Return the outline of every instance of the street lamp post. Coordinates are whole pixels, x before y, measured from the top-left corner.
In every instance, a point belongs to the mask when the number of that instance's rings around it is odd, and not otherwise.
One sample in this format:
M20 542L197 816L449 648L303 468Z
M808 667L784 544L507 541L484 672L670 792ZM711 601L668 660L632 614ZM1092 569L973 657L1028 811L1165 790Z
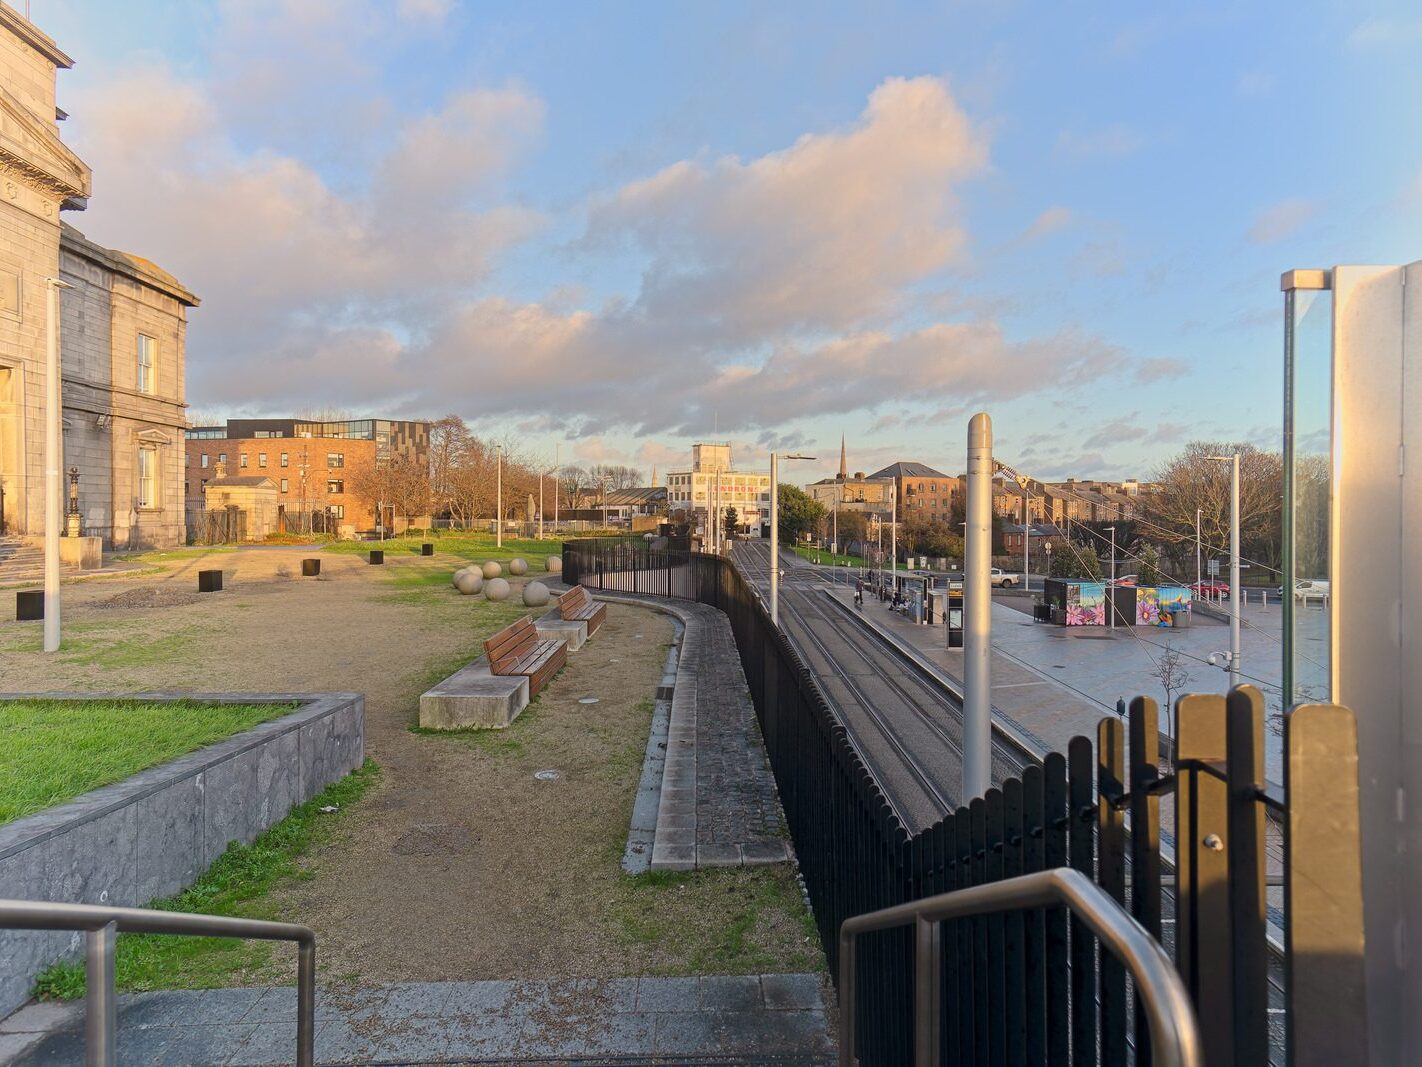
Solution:
M778 593L779 575L778 552L779 544L778 491L778 453L771 452L770 504L770 612L772 623L778 626ZM786 460L812 460L816 457L797 454L786 455Z
M1240 454L1236 452L1229 456L1211 456L1206 458L1216 461L1231 463L1230 522L1230 595L1231 601L1229 666L1230 688L1240 685L1241 665L1240 604L1241 592L1240 559ZM1291 591L1285 590L1283 595L1288 596Z
M498 446L496 450L496 471L496 546L502 548L503 519L502 498L502 446Z
M74 288L60 279L47 277L46 325L45 470L44 587L43 652L54 652L59 649L61 637L61 614L59 582L59 535L63 520L61 391L62 387L59 332L59 290Z
M1115 623L1115 613L1114 592L1116 576L1115 543L1115 533L1116 529L1114 525L1106 528L1110 535L1110 574L1107 586L1106 604L1108 623L1108 628L1114 629Z
M1200 595L1202 578L1201 571L1201 535L1200 531L1201 523L1202 509L1197 508L1195 524L1196 542L1196 584L1194 592L1197 597Z
M555 482L554 489L554 501L555 507L554 526L555 536L559 523L559 505L560 483L559 472L560 454L560 445L555 443L555 461L553 474Z
M991 745L990 662L991 626L991 552L993 448L992 420L987 413L977 413L969 421L967 436L967 480L965 510L964 596L963 727L961 803L984 796L992 784L990 760Z

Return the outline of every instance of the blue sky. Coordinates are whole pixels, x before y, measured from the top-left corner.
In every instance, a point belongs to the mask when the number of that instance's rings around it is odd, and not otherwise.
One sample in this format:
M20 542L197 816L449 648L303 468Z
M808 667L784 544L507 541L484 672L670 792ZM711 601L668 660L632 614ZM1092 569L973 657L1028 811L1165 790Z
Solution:
M978 408L994 413L1000 458L1040 477L1144 476L1193 436L1273 442L1280 414L1281 271L1344 262L1406 262L1422 257L1422 55L1422 14L1414 5L1306 4L1195 4L1185 12L1134 4L477 4L446 0L158 0L129 3L32 0L32 16L77 62L59 78L66 138L96 171L90 211L67 219L99 241L156 259L204 297L190 317L187 400L200 414L277 413L313 409L436 417L451 410L537 456L667 466L683 461L694 438L730 438L741 464L758 464L775 445L817 452L807 478L832 470L845 433L854 470L905 458L961 470L967 417Z

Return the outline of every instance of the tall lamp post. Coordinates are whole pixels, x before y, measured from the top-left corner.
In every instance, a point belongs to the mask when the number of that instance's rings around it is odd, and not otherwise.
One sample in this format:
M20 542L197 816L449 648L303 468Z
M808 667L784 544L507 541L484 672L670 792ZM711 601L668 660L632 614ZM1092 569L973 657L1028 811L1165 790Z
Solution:
M1201 524L1202 508L1197 508L1195 524L1196 542L1196 583L1194 593L1196 597L1200 596L1202 579L1201 570Z
M991 714L990 695L992 470L993 431L990 415L979 412L970 419L967 435L967 480L965 510L964 592L963 757L961 803L984 795L991 786Z
M496 447L496 512L496 546L502 548L503 521L502 496L502 445Z
M555 482L554 489L554 506L555 510L554 521L554 530L556 535L559 523L559 506L560 484L559 470L560 458L560 445L555 443L555 461L553 473Z
M1206 458L1214 461L1231 463L1230 524L1230 595L1231 601L1230 624L1230 646L1228 664L1231 689L1240 684L1241 651L1240 614L1241 581L1240 574L1240 454L1236 452L1229 456L1211 456ZM1291 591L1285 590L1285 597Z
M46 322L45 475L44 594L43 651L54 652L59 649L61 636L61 615L59 584L59 535L63 521L61 392L62 388L59 331L59 290L74 288L58 278L50 277L47 281Z
M779 543L778 490L778 453L771 452L770 501L770 612L772 623L778 626L778 595L779 573L778 555ZM799 454L791 454L784 457L788 460L814 460L816 457Z
M1106 604L1108 623L1109 628L1114 629L1115 623L1115 613L1114 593L1116 573L1115 544L1115 535L1116 529L1114 525L1105 528L1110 534L1110 573L1106 591Z

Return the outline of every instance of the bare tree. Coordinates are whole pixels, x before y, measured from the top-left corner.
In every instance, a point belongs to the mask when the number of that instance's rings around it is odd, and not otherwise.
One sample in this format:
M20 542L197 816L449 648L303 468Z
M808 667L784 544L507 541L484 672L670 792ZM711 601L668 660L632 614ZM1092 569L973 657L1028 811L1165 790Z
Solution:
M1282 489L1282 459L1278 453L1264 452L1247 443L1193 442L1157 472L1160 491L1139 498L1147 516L1155 526L1149 534L1175 548L1178 559L1191 554L1196 535L1196 514L1199 509L1201 542L1217 549L1230 541L1230 465L1207 458L1240 452L1240 525L1245 554L1276 565L1281 547Z
M1173 645L1167 644L1159 658L1155 662L1150 672L1160 683L1165 694L1165 705L1170 726L1170 737L1172 744L1172 757L1176 730L1174 705L1175 697L1190 682L1190 674L1185 665L1185 658Z
M639 487L642 483L642 472L638 469L630 466L611 464L598 464L589 468L587 473L594 484L605 484L610 490L619 490Z

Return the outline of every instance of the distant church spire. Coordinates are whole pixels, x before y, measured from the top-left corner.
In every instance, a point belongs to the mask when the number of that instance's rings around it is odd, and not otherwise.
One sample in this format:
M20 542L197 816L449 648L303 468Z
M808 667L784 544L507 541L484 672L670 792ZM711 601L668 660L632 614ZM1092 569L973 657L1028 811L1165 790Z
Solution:
M842 435L840 464L838 477L840 481L846 481L848 476L847 467L847 460L844 434Z

